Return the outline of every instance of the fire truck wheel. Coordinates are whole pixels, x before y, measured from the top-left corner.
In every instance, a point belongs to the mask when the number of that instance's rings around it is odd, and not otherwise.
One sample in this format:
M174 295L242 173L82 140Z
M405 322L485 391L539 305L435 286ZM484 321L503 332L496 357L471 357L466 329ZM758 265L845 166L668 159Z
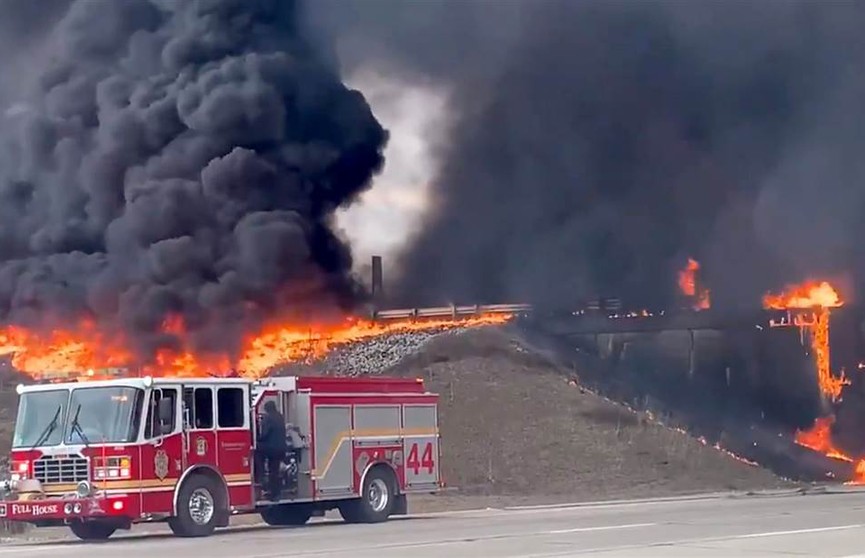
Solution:
M312 508L309 506L295 505L285 505L273 506L266 508L261 511L261 517L266 524L273 526L297 526L306 524L312 516Z
M391 514L396 496L395 481L393 473L388 467L378 466L369 471L364 482L363 491L360 498L344 502L339 508L340 514L347 523L376 523L386 521Z
M116 531L117 527L109 523L94 521L82 522L84 521L74 521L69 523L69 527L75 536L82 540L87 541L106 540Z
M218 521L219 511L223 506L220 497L221 493L217 487L216 483L206 476L197 474L189 477L183 484L178 495L177 506L177 515L169 519L169 526L176 535L184 537L201 537L210 535L215 529Z

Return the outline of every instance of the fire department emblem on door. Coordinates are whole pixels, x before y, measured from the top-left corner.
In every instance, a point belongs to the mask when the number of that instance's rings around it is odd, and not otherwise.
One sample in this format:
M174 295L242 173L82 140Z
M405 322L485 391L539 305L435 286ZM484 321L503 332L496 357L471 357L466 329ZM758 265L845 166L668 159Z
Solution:
M168 474L169 462L169 458L164 450L160 450L156 452L154 459L154 469L156 477L160 480L164 480Z
M200 457L205 455L207 451L207 440L203 437L198 437L196 440L196 454Z

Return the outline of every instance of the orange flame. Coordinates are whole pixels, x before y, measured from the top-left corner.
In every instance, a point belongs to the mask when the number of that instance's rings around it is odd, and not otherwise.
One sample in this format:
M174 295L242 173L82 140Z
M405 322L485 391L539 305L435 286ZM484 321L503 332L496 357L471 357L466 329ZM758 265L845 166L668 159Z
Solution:
M834 423L834 417L821 417L816 420L813 427L806 431L797 431L795 439L796 443L820 453L822 453L831 458L843 461L851 462L854 460L835 447L832 440L831 428Z
M834 401L839 399L845 386L851 384L842 369L837 377L832 374L830 363L829 318L829 312L828 308L822 308L816 315L815 324L812 328L812 347L814 351L817 364L818 384L822 392Z
M678 278L679 289L686 297L694 299L693 308L699 310L710 308L710 290L698 285L698 273L701 267L698 261L692 258L688 258L688 262L683 270L679 271Z
M779 294L768 293L763 298L764 308L784 310L794 309L803 310L811 310L811 320L799 315L794 323L811 330L811 345L814 352L818 375L818 384L822 393L833 401L837 401L841 397L844 387L851 384L842 371L837 378L831 373L829 325L830 309L842 306L843 302L838 292L827 281L813 282L814 281L788 287L785 291ZM865 460L855 460L837 447L833 441L831 428L836 418L832 416L818 418L809 430L796 432L795 442L802 446L823 454L830 458L845 462L856 463L852 479L846 484L865 484Z
M457 327L475 327L505 324L512 316L505 314L486 314L462 320L444 319L435 319L419 321L404 320L382 323L363 320L349 320L339 327L327 329L309 329L305 330L283 325L277 325L267 328L259 335L249 340L237 367L246 375L247 371L256 371L255 375L259 375L279 363L301 361L307 359L319 358L336 347L361 340L389 334L452 328Z
M855 464L853 477L844 484L854 485L865 484L865 459L855 460L835 446L832 437L831 428L835 420L832 416L818 418L811 429L804 431L797 431L795 438L797 444L823 454L832 459Z
M854 470L854 478L846 484L860 485L865 484L865 459L861 459L857 461L856 466Z
M786 290L779 294L768 293L763 298L764 307L770 309L806 309L819 307L826 308L840 307L843 303L837 291L826 281L820 282L807 282L800 285L788 286Z
M106 376L109 369L126 369L134 375L193 377L224 374L234 369L241 375L254 378L264 376L273 366L283 363L313 360L321 357L336 347L364 339L402 332L473 327L503 324L513 316L507 314L488 314L459 319L394 320L381 323L358 319L348 319L339 324L303 326L278 323L267 326L259 334L250 336L243 341L239 357L233 360L227 355L201 355L186 347L176 350L163 349L155 353L152 364L139 366L133 353L119 336L108 335L90 322L83 321L71 330L57 330L44 334L18 327L0 328L0 354L11 354L13 367L37 379L101 378ZM182 343L184 327L182 320L170 319L164 325L164 331L178 334Z
M842 370L838 377L834 376L831 370L829 332L830 308L840 307L844 303L837 291L826 281L820 282L807 282L800 285L789 286L785 291L779 294L768 293L763 298L763 307L771 309L812 309L812 320L805 320L800 316L796 323L811 329L811 345L815 356L818 378L818 384L821 392L833 401L837 401L840 397L844 387L850 383Z

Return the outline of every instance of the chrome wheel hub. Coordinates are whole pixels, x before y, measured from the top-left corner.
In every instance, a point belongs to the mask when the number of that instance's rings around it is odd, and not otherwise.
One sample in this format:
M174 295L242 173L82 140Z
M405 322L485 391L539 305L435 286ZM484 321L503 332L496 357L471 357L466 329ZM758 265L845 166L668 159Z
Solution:
M379 513L385 510L389 502L389 490L387 484L381 479L374 479L370 484L368 492L368 501L374 512Z
M202 488L195 489L189 499L189 510L190 516L193 522L198 525L205 525L209 523L213 517L214 513L214 500L209 490Z

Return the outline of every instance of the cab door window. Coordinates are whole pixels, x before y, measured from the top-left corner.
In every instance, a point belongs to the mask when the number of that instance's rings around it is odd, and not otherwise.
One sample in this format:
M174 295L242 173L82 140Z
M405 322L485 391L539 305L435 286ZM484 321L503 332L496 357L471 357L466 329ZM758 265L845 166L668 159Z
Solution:
M147 420L145 426L145 438L150 439L157 438L174 432L177 427L177 415L176 411L177 405L177 390L172 388L156 388L152 390L148 410ZM164 409L163 413L160 413L160 409Z
M218 422L220 428L242 428L246 427L246 401L245 392L244 388L229 387L218 389Z
M209 387L188 387L184 389L184 413L188 428L196 430L208 430L214 427L214 412L213 390Z

